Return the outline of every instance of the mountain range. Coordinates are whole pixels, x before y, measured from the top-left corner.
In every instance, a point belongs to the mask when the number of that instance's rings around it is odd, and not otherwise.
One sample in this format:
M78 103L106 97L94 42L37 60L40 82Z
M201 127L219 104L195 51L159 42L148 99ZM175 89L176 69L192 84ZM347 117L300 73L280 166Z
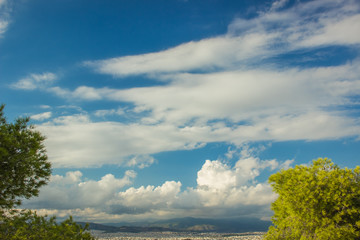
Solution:
M89 223L89 228L92 230L98 230L106 232L130 232L134 233L139 232L164 232L168 231L179 232L214 232L225 233L260 232L265 232L272 223L269 221L264 221L254 218L217 219L209 219L188 217L186 218L176 218L172 219L155 221L130 223L131 222L109 223Z

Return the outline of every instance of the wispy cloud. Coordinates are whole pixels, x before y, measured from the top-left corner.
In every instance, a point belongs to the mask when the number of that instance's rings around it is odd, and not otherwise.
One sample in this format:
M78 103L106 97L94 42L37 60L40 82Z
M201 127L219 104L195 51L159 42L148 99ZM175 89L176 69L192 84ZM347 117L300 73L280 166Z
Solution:
M31 119L34 120L41 121L51 118L52 114L52 112L43 112L45 113L36 114L31 116Z
M125 113L124 109L118 108L120 109L113 109L103 110L99 110L95 111L94 115L98 117L105 117L111 115L109 116L114 115L124 115Z
M272 12L270 11L275 11L285 6L288 2L288 0L278 0L273 2L269 11Z
M351 117L345 110L340 111L336 108L352 103L350 97L357 94L360 89L358 62L353 63L339 66L304 69L293 69L282 71L267 70L224 72L209 74L183 74L167 75L171 83L163 86L136 88L121 90L105 88L98 89L88 87L78 91L67 91L67 95L85 100L95 100L88 97L96 95L96 99L131 102L139 109L146 109L146 113L139 112L134 123L104 122L93 122L88 114L84 114L57 118L37 127L48 136L46 143L50 158L55 166L82 167L106 164L129 165L129 156L153 154L159 152L198 148L207 143L224 141L236 144L241 144L248 141L275 141L336 139L360 135L359 119ZM117 114L118 110L95 112L99 116ZM80 92L84 95L75 94Z
M191 42L160 52L141 55L120 57L106 60L85 62L85 65L92 67L101 73L124 77L129 75L146 74L152 74L189 71L193 70L202 69L211 70L219 68L227 68L235 63L235 62L245 60L252 57L258 57L264 54L265 49L262 47L275 36L270 34L264 36L261 32L238 37L232 37L226 36L207 39L196 42Z
M46 72L45 73L37 74L31 74L28 76L19 80L19 81L10 86L16 89L28 90L43 89L52 84L57 78L57 77L54 73Z
M189 42L160 52L94 61L88 61L84 64L93 68L100 73L109 74L120 77L141 74L156 74L199 70L214 71L253 67L252 63L258 63L260 59L267 59L286 52L304 48L338 44L360 44L359 13L360 6L358 2L351 0L327 1L312 1L304 3L299 3L288 9L280 11L287 1L275 1L270 11L261 13L258 17L250 19L236 19L231 23L227 34L214 38L210 38L195 42Z
M42 212L61 216L68 214L81 218L107 221L167 217L198 216L202 217L243 216L267 217L271 215L269 205L275 197L268 183L259 180L262 174L289 167L293 160L262 159L247 145L257 141L322 140L360 137L360 120L351 107L357 104L360 88L360 73L358 52L360 44L360 3L356 0L289 1L276 0L266 10L251 18L235 18L228 26L227 32L221 35L196 41L187 42L158 52L87 61L82 64L97 73L114 76L113 81L131 76L141 75L141 82L149 78L150 84L118 88L117 82L105 81L85 85L83 79L73 82L71 87L61 83L57 74L49 72L30 74L10 85L13 89L30 91L35 90L64 99L72 104L94 105L87 111L75 105L58 107L44 105L41 112L30 117L39 122L35 127L46 136L45 143L49 158L54 168L86 168L112 164L141 171L157 162L155 154L168 151L187 150L201 148L211 143L224 142L233 147L219 159L198 159L204 162L193 179L196 184L185 189L181 181L170 179L159 184L130 187L136 180L136 171L127 171L120 177L115 174L105 174L100 180L87 180L80 171L70 171L63 176L53 175L49 185L43 188L38 199L26 201L25 206L38 209ZM316 52L326 47L352 49L354 56L326 66L316 63ZM0 38L6 30L9 23L1 14L8 1L0 0ZM306 63L308 54L302 55L297 52L315 52L311 65L296 63ZM110 107L95 108L99 103L110 102ZM290 54L296 58L295 64L288 61ZM133 81L129 78L120 81Z
M350 59L347 63L331 66L296 67L288 65L282 66L263 60L302 49L314 49L319 46L330 45L342 45L357 49L360 42L356 34L339 40L340 35L347 36L358 31L359 2L350 0L337 1L309 1L286 8L286 1L279 1L276 7L251 19L235 19L230 25L226 35L183 44L164 51L140 55L116 58L86 63L102 73L120 76L146 74L148 78L163 81L162 85L146 87L134 87L126 89L117 89L106 86L102 87L80 86L74 89L66 89L56 86L48 86L45 90L67 99L76 99L86 101L109 101L131 104L125 115L132 111L132 123L109 122L94 122L88 114L71 116L55 119L38 127L48 136L47 145L52 160L56 166L85 166L111 163L127 165L131 156L151 155L157 152L190 149L201 147L208 143L222 141L237 144L242 144L249 141L262 141L313 140L336 139L360 135L359 119L353 117L343 106L354 104L352 96L357 96L360 90L359 69L359 59ZM94 116L101 117L124 113L117 110L98 110ZM338 30L337 36L331 33ZM202 70L194 74L193 70Z
M156 161L155 158L152 157L148 155L139 155L131 157L131 159L127 162L127 166L133 167L131 166L136 166L141 169L148 167L154 163Z
M8 22L4 20L1 20L0 18L0 38L6 31L8 26Z
M360 90L360 79L359 60L352 59L340 65L306 67L302 66L280 65L271 61L273 57L291 53L295 50L311 50L328 45L344 46L357 50L360 43L359 34L359 2L350 0L328 1L329 0L299 2L288 8L286 1L276 1L268 11L250 19L236 19L228 26L228 33L217 37L186 43L163 51L133 56L125 56L97 61L89 61L84 63L102 73L121 77L142 74L149 78L164 82L160 85L119 89L108 87L79 86L74 89L66 89L58 86L48 85L57 77L53 74L47 73L39 75L33 74L15 84L18 88L27 89L39 88L63 98L87 101L111 101L121 103L129 103L129 107L125 113L120 110L101 110L94 112L95 116L104 118L111 115L132 113L132 123L114 122L95 122L89 114L63 116L38 126L48 137L46 144L55 166L91 166L111 163L125 165L130 164L129 159L134 156L147 156L158 152L197 148L209 143L223 141L235 144L241 144L245 142L266 140L273 141L336 139L360 135L359 119L353 117L343 106L354 104L352 96L357 96Z
M3 37L3 36L7 29L9 24L9 10L7 4L8 6L8 1L6 0L0 0L0 38Z
M196 123L182 127L166 123L153 124L106 122L92 122L89 115L76 115L58 118L37 126L37 129L44 133L47 138L45 143L48 151L49 158L52 162L54 167L79 167L100 166L104 164L115 164L125 166L137 166L141 167L154 162L137 158L133 159L132 156L149 155L165 151L188 150L203 147L208 143L219 142L226 142L238 145L251 141L277 141L300 140L315 140L338 139L343 137L360 136L359 120L344 116L342 112L337 113L328 113L324 111L308 111L303 113L278 115L270 115L262 117L254 117L243 124L226 124L222 121L216 121L206 124Z

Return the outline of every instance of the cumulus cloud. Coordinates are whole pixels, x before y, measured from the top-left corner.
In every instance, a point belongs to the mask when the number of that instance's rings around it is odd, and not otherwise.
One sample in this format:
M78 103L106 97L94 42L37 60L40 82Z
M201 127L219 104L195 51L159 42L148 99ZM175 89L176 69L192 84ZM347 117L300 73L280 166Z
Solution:
M268 183L258 182L257 178L264 169L274 171L291 164L292 160L281 162L274 159L268 160L262 160L254 155L248 148L244 147L239 159L233 165L219 160L206 160L197 175L197 186L181 190L182 184L178 181L166 181L161 185L157 186L149 185L136 188L132 187L123 189L127 185L131 184L136 175L134 171L127 171L123 178L118 179L109 173L97 181L91 180L84 181L81 171L69 172L64 176L56 175L52 176L50 184L42 189L39 198L24 202L26 207L39 208L40 212L49 213L55 210L57 215L71 214L77 217L89 219L94 218L94 213L99 221L119 220L125 218L149 218L178 217L194 215L205 217L228 217L241 215L262 218L270 216L269 205L276 197L273 193Z
M265 210L276 196L272 192L271 187L266 183L259 183L255 181L256 177L260 175L260 172L266 168L274 170L284 165L275 160L262 160L254 157L253 163L250 167L245 159L240 159L233 167L218 160L206 160L204 164L197 174L197 186L193 188L188 188L181 192L181 182L169 181L158 187L151 186L136 188L131 188L123 192L119 193L115 200L110 203L113 205L121 205L122 209L141 209L142 215L146 211L151 212L155 215L161 213L170 215L174 214L182 216L190 215L195 212L198 216L209 217L214 217L235 216L240 212L246 215L246 208L252 208L252 206L258 206L258 211L252 211L252 214L264 216L269 213ZM233 214L229 214L229 209L234 210ZM249 170L257 174L248 174ZM242 169L243 164L248 166Z
M107 174L97 181L93 180L83 180L81 171L67 172L65 176L57 175L52 176L49 184L41 189L41 192L38 198L24 202L24 206L35 208L60 209L72 209L92 207L101 208L104 203L109 199L113 198L116 192L120 189L132 183L133 179L137 176L135 172L130 170L125 172L124 178L117 178L111 174Z
M286 161L282 164L275 160L260 160L259 158L251 156L247 158L240 158L233 167L218 160L213 161L207 160L198 173L197 178L197 188L189 190L189 194L195 194L205 206L216 206L221 205L231 207L245 205L264 205L269 203L274 200L274 196L270 187L267 183L257 183L256 178L260 175L261 171L267 168L271 170L277 169L285 163L287 164L291 163L291 160Z
M166 181L163 185L155 187L150 185L145 187L143 186L139 188L130 188L123 192L118 193L117 197L110 203L113 210L116 205L121 207L123 209L140 209L140 213L155 210L159 210L163 209L166 210L170 210L171 205L177 198L177 196L180 192L181 183L173 181Z

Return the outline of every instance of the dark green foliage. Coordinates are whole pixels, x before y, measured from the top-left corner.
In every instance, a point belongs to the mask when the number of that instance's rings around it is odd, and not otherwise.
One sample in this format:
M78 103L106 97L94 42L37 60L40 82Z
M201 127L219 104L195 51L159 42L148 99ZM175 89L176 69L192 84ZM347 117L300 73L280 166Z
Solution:
M21 198L25 198L27 199L33 196L37 196L39 192L39 188L47 183L51 173L51 166L47 159L45 148L43 144L44 138L39 132L35 131L32 126L28 126L29 118L19 118L13 123L7 123L3 113L4 105L0 105L0 192L0 209L9 209L17 206L21 204Z
M26 211L13 215L10 217L3 218L0 224L0 239L17 240L87 240L91 240L95 239L87 230L87 226L83 227L80 225L74 222L72 218L70 217L66 220L60 223L55 222L55 217L49 218L39 216L35 213L30 211Z
M353 169L342 169L327 159L319 159L313 162L312 166L298 166L287 170L283 170L269 177L269 180L274 190L278 195L278 199L272 204L272 208L274 215L272 219L274 226L270 227L264 239L306 239L343 240L360 239L360 166Z
M0 105L0 239L13 240L46 240L50 239L55 240L90 240L94 239L87 230L87 228L75 223L71 217L59 224L55 221L55 217L49 218L39 216L34 212L24 210L20 212L13 209L21 204L21 199L28 199L39 194L39 188L47 183L51 174L51 165L48 160L43 142L46 139L32 126L28 126L30 118L19 118L13 123L7 123L3 113L4 105Z

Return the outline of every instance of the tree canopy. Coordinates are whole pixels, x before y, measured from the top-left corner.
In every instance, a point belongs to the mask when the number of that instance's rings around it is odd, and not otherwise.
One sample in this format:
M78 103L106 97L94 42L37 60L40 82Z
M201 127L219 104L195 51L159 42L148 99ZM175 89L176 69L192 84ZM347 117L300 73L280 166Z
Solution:
M311 166L298 166L285 170L279 172L270 176L269 180L274 192L278 194L277 200L271 205L275 215L272 218L273 224L265 236L265 239L322 239L327 240L356 239L360 239L360 168L359 166L354 169L341 169L330 160L326 158L319 158L318 160L314 160Z
M43 142L45 138L37 131L33 127L28 125L30 118L19 118L13 123L8 123L3 113L4 105L0 105L0 179L0 208L9 209L21 204L21 199L24 198L28 199L33 196L37 196L39 192L39 188L47 183L51 173L51 165L47 160L46 151Z
M29 118L20 118L16 119L15 123L8 123L4 115L4 105L0 105L0 239L23 240L46 240L50 239L59 240L71 239L78 240L90 240L94 239L87 230L88 226L83 227L73 221L71 217L60 223L55 222L55 217L48 218L43 216L38 216L35 212L27 210L20 211L12 208L20 206L22 198L28 199L39 194L39 188L48 183L51 173L51 166L47 156L44 144L45 137L39 132L35 130L33 126L29 125Z
M3 218L0 227L0 239L17 240L87 240L94 240L95 238L87 230L88 226L84 227L80 225L73 221L72 216L62 222L57 224L55 217L47 218L43 216L39 216L34 212L26 210L16 215L7 218Z

